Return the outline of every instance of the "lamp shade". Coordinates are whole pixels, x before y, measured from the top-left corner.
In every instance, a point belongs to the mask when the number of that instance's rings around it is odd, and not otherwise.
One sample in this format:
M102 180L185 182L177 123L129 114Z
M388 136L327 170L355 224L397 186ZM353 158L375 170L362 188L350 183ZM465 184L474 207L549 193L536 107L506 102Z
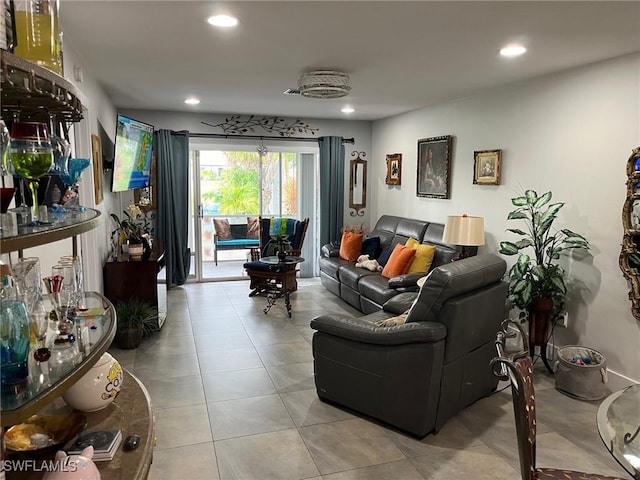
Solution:
M443 236L443 242L449 244L465 246L475 246L484 245L485 241L484 232L484 217L467 216L466 214L461 216L448 216L445 226Z

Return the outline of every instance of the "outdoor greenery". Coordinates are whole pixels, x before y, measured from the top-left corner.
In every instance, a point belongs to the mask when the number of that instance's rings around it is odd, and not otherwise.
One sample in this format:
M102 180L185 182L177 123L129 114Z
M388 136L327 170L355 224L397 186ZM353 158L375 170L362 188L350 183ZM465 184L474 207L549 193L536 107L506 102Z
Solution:
M564 203L551 203L552 193L548 192L539 197L534 190L526 190L523 196L512 198L512 204L517 208L508 214L508 220L523 220L526 226L526 231L515 228L506 230L522 238L516 242L504 241L500 243L500 253L507 255L519 255L516 262L509 271L509 300L522 311L519 317L523 318L535 297L550 298L554 300L554 311L556 315L563 311L567 290L565 282L565 272L557 263L562 252L574 249L589 250L589 243L583 236L568 229L552 230L552 225ZM534 251L532 257L522 251L530 248Z

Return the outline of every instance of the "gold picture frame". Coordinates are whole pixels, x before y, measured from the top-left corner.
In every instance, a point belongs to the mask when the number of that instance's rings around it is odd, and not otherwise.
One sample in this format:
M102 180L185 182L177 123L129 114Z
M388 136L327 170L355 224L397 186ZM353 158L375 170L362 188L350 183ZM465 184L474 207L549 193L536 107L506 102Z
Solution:
M416 195L420 197L450 199L450 186L451 166L452 136L448 135L446 136L433 137L418 140L417 182L416 191Z
M501 150L483 150L481 151L474 151L474 170L473 183L481 185L500 185L501 161Z
M94 134L91 135L92 155L94 186L94 196L96 205L100 204L104 198L104 177L103 166L102 151L101 138Z
M395 154L390 154L386 155L387 170L386 179L386 185L401 185L402 161L402 154L397 153Z

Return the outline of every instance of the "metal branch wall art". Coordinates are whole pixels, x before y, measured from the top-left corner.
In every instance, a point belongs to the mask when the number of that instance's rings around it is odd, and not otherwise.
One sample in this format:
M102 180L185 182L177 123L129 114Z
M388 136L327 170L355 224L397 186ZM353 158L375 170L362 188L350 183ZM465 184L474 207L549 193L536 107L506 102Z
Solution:
M261 129L270 134L276 134L282 137L289 137L299 133L306 134L315 135L319 128L312 128L309 124L304 122L300 119L290 120L274 116L257 117L253 115L243 119L241 115L235 115L225 118L225 121L217 124L212 124L205 122L201 122L204 124L214 128L221 128L225 134L236 135L243 135L255 133L257 129Z

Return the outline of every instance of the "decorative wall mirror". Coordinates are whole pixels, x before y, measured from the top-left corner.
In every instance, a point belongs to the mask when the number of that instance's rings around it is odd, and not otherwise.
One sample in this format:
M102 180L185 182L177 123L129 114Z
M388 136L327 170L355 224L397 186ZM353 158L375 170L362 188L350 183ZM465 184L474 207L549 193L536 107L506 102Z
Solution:
M360 152L354 151L351 155L357 158L350 160L350 174L349 197L349 207L355 210L355 212L350 212L350 216L364 216L364 209L366 206L366 191L367 169L367 163L362 157L366 156L365 152Z
M627 174L627 193L622 212L623 234L622 250L619 259L619 263L623 274L630 284L629 298L632 304L631 310L636 319L640 321L640 146L633 150L627 162L626 170Z

